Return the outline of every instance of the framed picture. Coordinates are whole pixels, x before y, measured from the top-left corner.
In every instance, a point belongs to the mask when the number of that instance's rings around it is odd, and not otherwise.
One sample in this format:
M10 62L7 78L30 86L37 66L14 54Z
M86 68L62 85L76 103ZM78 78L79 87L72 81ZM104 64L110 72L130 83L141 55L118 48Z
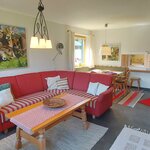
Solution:
M119 61L120 56L120 52L121 46L120 44L108 44L109 48L110 46L110 52L111 50L110 54L106 55L103 53L102 56L102 60L109 61Z
M23 67L27 67L27 56L26 39L26 33L25 28L21 27L12 26L8 25L4 25L0 24L0 71L1 69L18 68Z
M130 65L133 66L140 67L144 67L144 54L133 54L135 55L130 55Z

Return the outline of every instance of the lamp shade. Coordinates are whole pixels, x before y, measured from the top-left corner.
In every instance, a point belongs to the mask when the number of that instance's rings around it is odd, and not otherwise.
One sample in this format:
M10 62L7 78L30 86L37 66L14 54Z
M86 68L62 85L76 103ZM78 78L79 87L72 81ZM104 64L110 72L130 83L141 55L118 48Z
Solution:
M46 40L45 44L45 48L52 48L52 44L51 40Z
M30 48L38 48L39 47L38 44L38 37L36 37L32 36L31 39L30 44Z
M101 54L104 55L111 55L111 49L107 44L103 44L105 45L102 45L101 50Z
M41 38L39 41L39 48L46 48L46 43L45 39Z

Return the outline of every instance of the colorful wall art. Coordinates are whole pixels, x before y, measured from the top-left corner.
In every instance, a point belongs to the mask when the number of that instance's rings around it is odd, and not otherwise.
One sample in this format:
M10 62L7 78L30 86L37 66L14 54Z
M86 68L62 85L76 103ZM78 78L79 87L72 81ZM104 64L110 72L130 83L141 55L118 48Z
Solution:
M12 26L8 25L4 25L0 24L0 70L5 69L14 68L27 67L27 55L26 38L26 33L25 28L21 27Z

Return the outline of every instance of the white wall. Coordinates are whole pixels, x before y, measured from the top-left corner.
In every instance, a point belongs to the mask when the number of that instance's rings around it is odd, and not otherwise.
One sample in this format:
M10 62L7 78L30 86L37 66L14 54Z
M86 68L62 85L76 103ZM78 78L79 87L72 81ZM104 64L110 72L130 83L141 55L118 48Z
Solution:
M141 87L145 88L149 88L150 90L150 73L134 72L131 72L130 77L137 77L141 78L141 82L139 83L141 83ZM133 86L137 87L137 83L136 80L133 84Z
M107 29L107 43L117 43L121 44L121 54L128 54L139 53L143 53L148 50L149 52L150 50L150 30L150 26L137 26L139 27L134 27L118 29ZM103 43L104 45L105 39L105 30L96 30L95 32L94 30L95 37L94 46L95 57L96 55L95 63L96 65L100 64L103 65L107 65L120 66L121 64L121 60L117 61L118 62L110 61L102 61L100 53L100 48Z
M87 30L74 27L71 27L61 24L50 22L47 21L48 30L49 30L50 39L52 39L52 42L53 48L48 50L44 49L30 49L29 47L30 43L30 39L32 35L33 30L33 26L35 18L30 17L23 14L16 14L16 13L0 9L0 24L12 25L14 26L25 27L26 29L27 48L28 62L28 67L24 68L10 69L4 70L0 70L0 77L14 75L32 72L46 71L49 70L65 70L69 68L68 59L69 61L68 54L68 44L67 29L69 29L76 33L83 34L87 35L90 32ZM58 55L55 60L55 61L52 60L55 56L57 53L55 46L56 48L56 43L61 42L65 45L64 46L63 55Z
M145 51L150 51L150 25L148 26L142 26L126 28L118 29L107 29L107 43L117 43L121 44L121 54L126 54L143 53L143 55ZM95 65L104 65L117 66L121 66L121 58L120 56L120 60L115 62L111 61L102 61L101 57L100 50L101 45L105 42L105 30L98 30L93 32L95 36L94 39L94 45L95 61ZM141 78L141 87L148 88L150 88L150 78L149 80L150 73L145 73L133 72L135 73L131 73L131 77L135 76ZM135 84L134 84L135 86L137 85Z
M30 42L30 37L32 36L33 28L34 18L20 14L13 13L8 11L0 10L0 24L5 24L23 27L27 28L26 29L27 48L28 60L28 66L29 67L16 69L0 70L0 77L20 74L32 72L36 72L41 71L57 69L68 69L68 47L66 27L65 25L49 22L47 22L50 38L52 39L53 49L45 50L31 49L29 48ZM150 36L150 26L142 26L138 27L135 27L119 29L108 29L107 32L107 42L110 43L120 43L121 45L121 54L125 53L130 54L136 52L140 53L144 53L144 51L149 50L150 52L150 46L149 42ZM104 30L96 30L98 31L93 31L94 35L93 40L94 58L95 64L120 66L121 62L120 61L116 62L106 62L101 60L100 51L99 53L100 47L104 42L105 40L105 34ZM55 46L57 42L61 42L63 43L65 48L64 47L63 55L58 55L54 63L52 60L54 56L55 56L57 52ZM142 79L142 87L150 88L150 80L148 80L149 74L140 74L140 75ZM86 35L90 33L88 30L81 29L73 27L69 27L69 29L77 33ZM137 76L137 73L135 74L136 73L132 74Z
M67 51L68 51L66 35L66 29L65 25L57 24L58 23L47 22L47 24L49 31L50 38L52 39L53 48L51 49L45 50L47 49L31 49L29 48L30 42L30 37L32 36L33 28L34 18L20 14L17 14L15 13L2 10L0 10L0 24L12 25L14 26L25 27L26 29L27 48L28 62L28 67L24 68L14 69L0 70L0 77L5 76L7 76L21 74L25 73L42 71L56 69L66 69L68 68L67 59ZM54 63L52 60L54 56L55 56L57 52L55 46L57 42L61 42L63 43L65 48L64 47L63 55L59 55L56 59Z

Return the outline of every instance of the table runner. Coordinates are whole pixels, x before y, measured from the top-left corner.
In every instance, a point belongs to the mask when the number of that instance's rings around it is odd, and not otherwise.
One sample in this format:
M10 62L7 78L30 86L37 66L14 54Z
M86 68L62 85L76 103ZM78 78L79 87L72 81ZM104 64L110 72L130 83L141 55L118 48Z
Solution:
M66 105L64 107L58 108L49 108L43 105L37 107L25 112L20 114L16 116L11 118L10 121L12 122L19 127L29 134L33 135L32 128L33 128L47 120L56 115L60 113L64 110L84 100L88 98L86 98L74 95L68 94L65 95L60 98L62 98L66 100Z

